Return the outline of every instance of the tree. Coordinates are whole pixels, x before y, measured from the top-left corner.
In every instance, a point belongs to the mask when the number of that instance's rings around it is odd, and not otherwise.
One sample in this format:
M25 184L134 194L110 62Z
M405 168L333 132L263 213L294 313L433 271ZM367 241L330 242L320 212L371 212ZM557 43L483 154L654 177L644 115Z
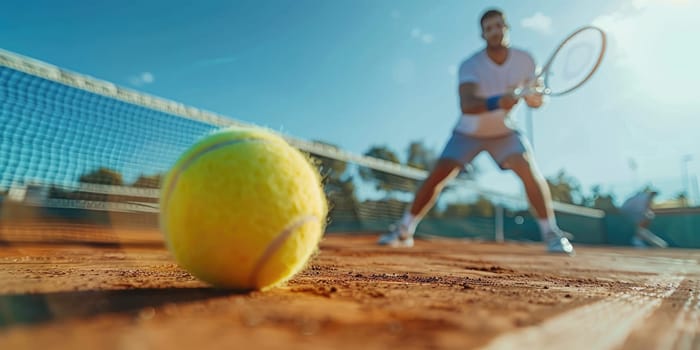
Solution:
M94 171L83 175L79 177L79 182L85 183L100 184L106 185L123 186L123 181L122 176L119 172L106 168L102 167Z
M453 218L465 218L470 216L489 217L493 217L495 212L495 206L488 198L480 194L475 201L471 203L452 203L447 206L444 212L443 216Z
M161 184L162 178L162 174L156 174L154 175L140 175L136 181L132 185L133 187L146 188L150 188L159 189Z
M472 212L472 205L467 203L452 203L447 205L443 214L444 217L449 218L464 218L470 216Z
M416 168L424 170L431 170L434 166L437 160L437 157L434 151L428 148L424 145L422 141L414 141L409 144L407 161L406 165Z
M678 193L676 197L676 200L680 208L681 207L690 207L688 197L685 191L682 192Z
M360 167L359 172L361 178L366 181L370 181L374 182L377 190L389 192L402 191L412 192L416 190L418 184L418 180L413 179L389 173L379 170L366 167ZM373 146L363 155L384 160L395 163L400 164L400 161L396 153L385 146Z
M617 211L617 207L614 204L614 195L610 193L611 194L603 194L600 185L596 185L591 188L592 197L586 200L586 205L590 207L603 210L607 212L612 212Z
M565 170L560 170L555 178L549 178L546 180L551 192L552 199L559 202L582 205L584 201L584 197L581 191L580 185L576 179L566 174Z
M479 195L476 202L472 204L473 211L474 215L485 217L494 217L495 208L494 204L487 198L483 195Z
M348 162L335 158L327 157L322 155L312 154L314 155L308 154L314 164L317 168L321 176L324 188L328 195L334 195L338 194L355 199L355 188L352 176L347 173L348 166ZM330 148L337 149L337 146L321 141L314 141L317 143L322 144Z
M357 219L358 202L355 191L355 186L353 177L347 173L348 166L347 162L339 159L318 155L309 155L321 176L324 189L329 202L329 216L333 217L340 216L346 218L350 217ZM321 141L314 141L336 150L337 146Z
M322 155L313 154L309 154L312 160L318 169L323 178L331 178L335 180L338 180L345 175L347 168L348 163L344 161L334 158L327 157ZM316 143L321 144L329 148L334 149L339 149L336 145L321 141L313 141Z

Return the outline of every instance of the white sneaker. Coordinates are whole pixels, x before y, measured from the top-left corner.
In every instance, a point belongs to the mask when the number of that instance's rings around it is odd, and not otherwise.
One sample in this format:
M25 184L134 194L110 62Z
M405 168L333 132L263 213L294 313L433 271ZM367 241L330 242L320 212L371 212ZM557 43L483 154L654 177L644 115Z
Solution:
M571 233L564 231L560 231L561 235L571 241L572 240L574 240L575 236Z
M387 246L394 247L413 247L414 244L413 235L409 233L407 229L403 224L398 224L390 226L390 231L380 236L377 244Z
M566 237L563 231L557 230L558 231L553 231L545 235L546 239L547 247L547 252L554 253L560 253L567 254L571 256L575 255L574 249L572 245Z
M631 245L636 248L640 249L644 249L648 248L648 245L641 239L635 235L635 236L632 237L631 241Z
M556 238L550 239L547 243L547 251L551 253L562 253L567 254L571 256L576 255L573 247L567 238L563 237L558 237L560 238Z

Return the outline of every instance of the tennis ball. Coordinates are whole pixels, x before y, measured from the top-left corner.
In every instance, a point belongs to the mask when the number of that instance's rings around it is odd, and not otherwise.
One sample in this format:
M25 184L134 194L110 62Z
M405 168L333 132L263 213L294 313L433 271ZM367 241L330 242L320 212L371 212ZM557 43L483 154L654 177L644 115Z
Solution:
M307 157L291 146L282 138L264 129L248 128L230 128L215 132L203 138L183 154L165 177L161 191L159 223L168 247L178 264L196 277L214 286L241 290L264 289L280 284L300 271L317 248L325 228L327 205L320 181L320 176Z

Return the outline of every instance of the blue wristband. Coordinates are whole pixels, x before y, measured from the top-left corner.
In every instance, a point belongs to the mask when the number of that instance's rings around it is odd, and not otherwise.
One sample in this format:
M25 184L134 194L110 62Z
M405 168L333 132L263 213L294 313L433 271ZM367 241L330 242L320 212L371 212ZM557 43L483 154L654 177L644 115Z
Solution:
M503 95L497 95L487 98L486 103L487 110L492 111L500 108L499 103L499 101L502 96Z

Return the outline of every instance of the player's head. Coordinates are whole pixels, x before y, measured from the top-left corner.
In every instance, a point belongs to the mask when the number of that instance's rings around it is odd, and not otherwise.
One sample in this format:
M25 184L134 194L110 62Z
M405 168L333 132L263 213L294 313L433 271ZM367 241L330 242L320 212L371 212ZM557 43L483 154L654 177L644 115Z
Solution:
M508 32L509 28L507 24L505 16L502 11L495 9L489 9L483 13L480 22L482 32L481 35L486 42L488 47L507 47L509 44Z

